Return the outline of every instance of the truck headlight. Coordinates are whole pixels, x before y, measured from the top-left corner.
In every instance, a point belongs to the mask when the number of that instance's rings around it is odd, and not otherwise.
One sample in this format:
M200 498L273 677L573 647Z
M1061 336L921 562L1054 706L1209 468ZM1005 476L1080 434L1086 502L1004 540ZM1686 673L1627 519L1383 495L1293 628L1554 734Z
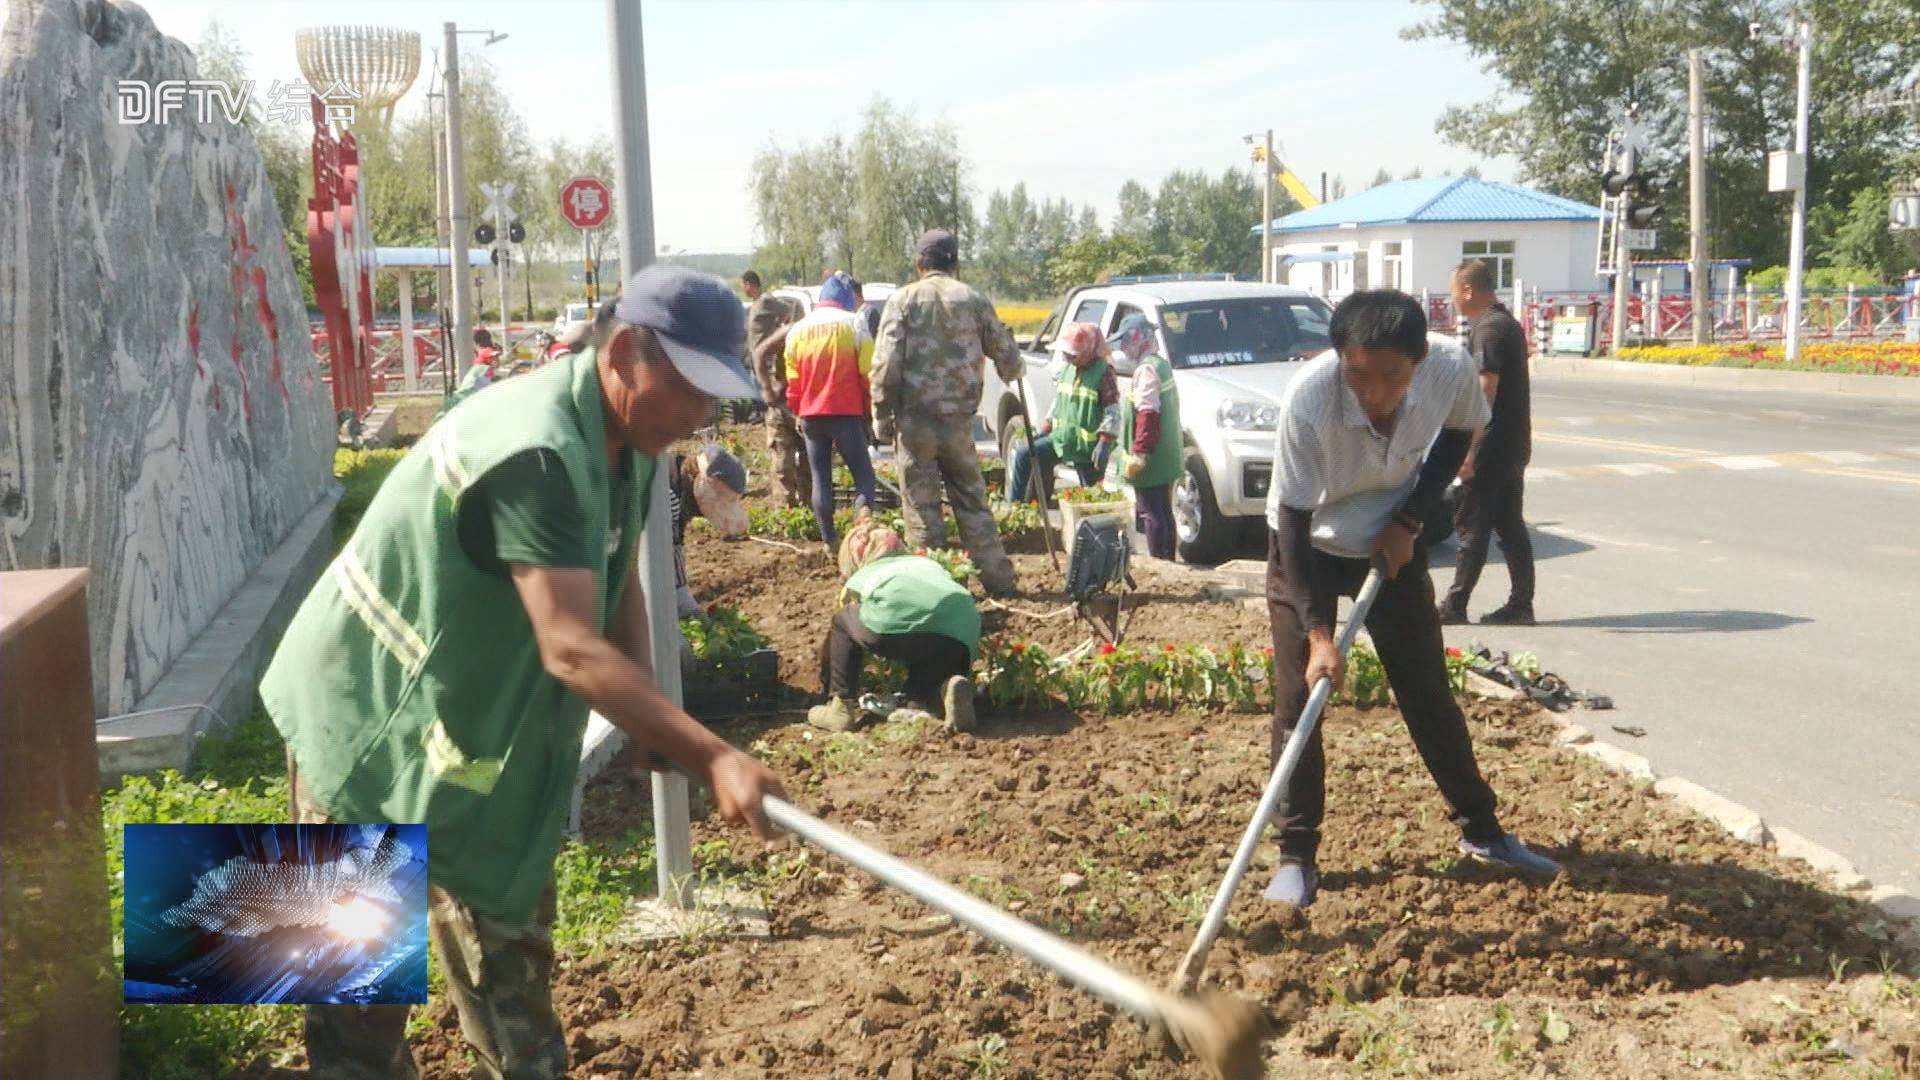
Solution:
M1271 431L1276 428L1279 418L1279 406L1270 403L1247 401L1229 401L1221 403L1216 419L1223 429L1249 431Z

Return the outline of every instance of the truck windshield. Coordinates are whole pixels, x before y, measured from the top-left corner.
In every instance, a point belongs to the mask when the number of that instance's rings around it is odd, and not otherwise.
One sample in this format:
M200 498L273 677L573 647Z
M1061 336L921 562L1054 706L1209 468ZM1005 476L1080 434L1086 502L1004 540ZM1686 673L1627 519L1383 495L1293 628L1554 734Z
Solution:
M1330 346L1328 334L1330 312L1323 302L1309 297L1262 297L1176 304L1163 307L1160 312L1171 364L1174 368L1201 368L1294 360L1312 357Z

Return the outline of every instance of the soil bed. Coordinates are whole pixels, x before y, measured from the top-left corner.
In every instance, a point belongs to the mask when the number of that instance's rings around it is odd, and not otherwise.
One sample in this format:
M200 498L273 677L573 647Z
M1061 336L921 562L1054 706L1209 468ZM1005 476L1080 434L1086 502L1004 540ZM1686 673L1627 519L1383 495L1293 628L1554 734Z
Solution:
M1326 719L1330 783L1321 898L1305 919L1260 900L1273 852L1265 846L1208 965L1210 984L1259 1002L1281 1033L1270 1045L1270 1075L1399 1074L1638 1076L1909 1076L1920 1066L1920 1007L1911 981L1884 973L1888 941L1855 925L1862 905L1825 890L1805 868L1743 844L1589 761L1551 748L1552 722L1528 705L1474 701L1467 708L1482 767L1499 795L1506 825L1566 864L1566 876L1544 887L1515 881L1455 859L1456 832L1394 709L1334 709ZM694 825L711 871L763 888L774 919L771 938L696 938L566 961L555 982L573 1053L572 1077L1190 1077L1132 1022L791 838L764 845L711 819ZM1255 803L1268 766L1264 715L1175 711L1116 716L1065 713L989 718L973 737L897 722L832 737L809 729L792 712L718 722L723 733L771 761L800 805L1159 984L1171 977ZM814 700L819 640L836 605L837 579L818 544L801 551L700 538L689 543L689 572L700 597L736 606L779 648L786 707ZM1142 565L1134 642L1265 643L1261 612L1207 598L1190 579ZM588 837L616 838L647 817L644 785L629 767L614 768L588 792ZM465 1056L450 1010L436 1002L432 1032L414 1045L426 1076L457 1075ZM1089 636L1070 616L1042 619L994 611L987 622L1064 652ZM1047 613L1064 606L1042 554L1019 554L1023 611Z

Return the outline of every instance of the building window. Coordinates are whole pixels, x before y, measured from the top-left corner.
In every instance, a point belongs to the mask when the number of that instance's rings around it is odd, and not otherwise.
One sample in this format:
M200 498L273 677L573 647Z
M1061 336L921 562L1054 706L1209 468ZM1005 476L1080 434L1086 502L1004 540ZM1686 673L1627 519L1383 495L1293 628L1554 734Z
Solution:
M1486 262L1494 274L1497 288L1503 290L1511 287L1514 280L1514 240L1488 240L1484 241L1467 241L1463 243L1462 252L1464 259L1478 259Z
M1385 242L1382 249L1381 287L1405 291L1405 276L1403 246L1401 242Z

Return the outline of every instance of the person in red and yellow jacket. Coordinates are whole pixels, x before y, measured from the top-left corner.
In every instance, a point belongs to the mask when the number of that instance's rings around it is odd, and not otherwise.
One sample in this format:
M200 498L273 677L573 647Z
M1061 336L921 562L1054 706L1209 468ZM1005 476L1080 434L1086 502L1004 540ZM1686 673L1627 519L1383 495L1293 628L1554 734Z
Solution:
M871 397L869 377L875 343L859 313L853 279L843 271L829 276L811 313L787 330L784 346L787 408L796 416L806 445L812 481L812 503L821 534L831 554L838 546L833 520L833 456L836 450L852 474L859 504L871 506L876 488L867 439Z

